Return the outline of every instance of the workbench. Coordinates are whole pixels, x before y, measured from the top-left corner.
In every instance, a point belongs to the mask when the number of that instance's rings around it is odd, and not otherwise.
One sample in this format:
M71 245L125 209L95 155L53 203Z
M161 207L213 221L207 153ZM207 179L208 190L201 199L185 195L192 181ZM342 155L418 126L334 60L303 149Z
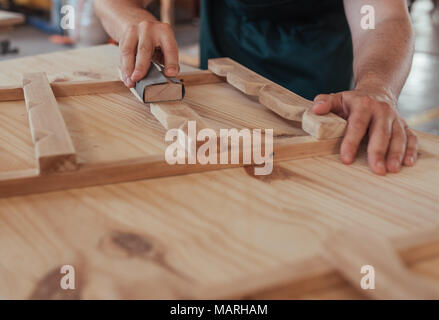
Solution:
M8 299L47 298L87 299L136 298L335 298L364 298L359 289L350 285L336 272L331 271L319 256L322 241L333 232L341 229L360 228L371 234L378 234L390 240L412 238L421 239L424 232L439 230L439 137L418 132L420 140L420 156L416 166L384 177L373 175L368 168L364 149L354 164L348 166L341 164L338 154L278 162L270 176L256 177L250 168L235 168L131 182L4 198L0 200L0 297ZM66 97L57 99L79 157L83 160L118 160L128 155L135 157L163 149L165 132L146 107L128 92L103 95ZM21 83L21 73L45 71L51 79L116 79L119 60L117 47L107 45L0 62L0 86L11 86ZM33 143L28 128L26 107L23 101L0 102L0 174L15 170L25 170L35 167ZM405 252L406 262L413 272L427 276L431 282L439 285L439 241L421 249ZM64 291L59 288L60 268L64 265L74 265L76 277L76 290ZM320 274L319 281L305 281L297 276L305 271ZM151 138L149 128L153 128L157 134ZM224 94L224 100L233 98Z
M0 54L17 53L19 49L11 49L10 44L9 35L12 30L14 26L24 23L25 19L24 15L20 13L11 12L0 10L0 42L1 50Z

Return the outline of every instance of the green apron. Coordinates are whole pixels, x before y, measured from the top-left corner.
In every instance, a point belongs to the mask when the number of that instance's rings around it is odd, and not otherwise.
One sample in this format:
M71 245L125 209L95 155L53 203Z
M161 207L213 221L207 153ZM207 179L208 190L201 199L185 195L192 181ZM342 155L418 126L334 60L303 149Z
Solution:
M351 37L347 21L344 13L343 0L202 0L201 15L201 67L206 70L208 58L229 57L235 60L271 80L309 99L313 99L317 94L337 92L349 89L352 77L352 64L353 58Z

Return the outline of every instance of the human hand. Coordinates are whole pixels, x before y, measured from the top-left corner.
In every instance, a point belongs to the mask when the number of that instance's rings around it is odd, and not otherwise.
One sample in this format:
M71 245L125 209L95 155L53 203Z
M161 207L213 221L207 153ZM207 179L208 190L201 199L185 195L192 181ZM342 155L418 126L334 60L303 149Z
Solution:
M138 24L132 24L126 27L119 43L120 49L120 60L122 77L126 86L130 88L134 87L135 83L145 77L149 69L151 60L165 65L164 71L166 76L172 77L177 75L179 71L178 53L178 49L173 30L169 24L155 21L143 21Z
M369 165L374 174L384 175L388 172L395 173L399 172L402 166L413 166L417 159L418 142L417 137L409 128L397 111L395 99L382 90L368 89L356 89L356 90L327 95L327 94L318 95L314 100L313 113L323 115L332 112L348 120L346 132L342 142L340 153L342 162L349 165L354 162L360 143L368 133L369 139L367 151Z

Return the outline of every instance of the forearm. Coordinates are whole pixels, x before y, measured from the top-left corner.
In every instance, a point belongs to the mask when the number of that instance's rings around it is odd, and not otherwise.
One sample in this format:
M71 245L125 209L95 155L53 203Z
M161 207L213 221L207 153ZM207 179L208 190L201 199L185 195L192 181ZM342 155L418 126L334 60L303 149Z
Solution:
M134 24L136 25L143 21L158 21L155 17L143 8L151 1L139 0L95 0L95 8L98 16L101 20L105 29L111 37L117 41L120 41L123 33L129 26Z
M377 24L375 30L364 31L357 39L354 39L354 77L356 89L371 89L376 90L381 88L386 95L396 102L409 73L411 66L414 49L414 34L409 19L401 18L384 20Z

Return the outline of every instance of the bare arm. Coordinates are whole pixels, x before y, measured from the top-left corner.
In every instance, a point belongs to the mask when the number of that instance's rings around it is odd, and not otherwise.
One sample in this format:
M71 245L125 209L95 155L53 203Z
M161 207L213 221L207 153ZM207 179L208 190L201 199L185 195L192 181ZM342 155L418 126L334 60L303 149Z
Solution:
M383 175L387 172L399 172L402 165L411 166L416 162L417 154L417 138L407 126L396 110L397 100L410 70L413 54L414 36L405 0L344 0L345 10L351 30L354 52L354 74L355 90L327 95L318 95L315 100L314 113L323 114L332 111L348 119L348 127L341 148L341 160L348 165L354 161L359 146L364 136L369 135L368 152L368 161L373 172ZM375 10L375 30L364 30L361 25L362 14L361 8L366 5L371 5Z
M356 88L366 88L370 86L381 87L394 99L398 98L410 70L414 51L414 36L405 0L388 0L384 1L376 0L344 0L345 9L352 34L354 51L354 72ZM364 30L361 26L360 22L362 17L361 7L367 3L375 8L376 20L376 30Z
M139 0L95 0L95 8L98 16L101 20L105 29L115 40L119 42L120 50L122 75L125 83L128 87L133 87L135 83L143 78L146 74L149 68L151 59L163 60L165 67L165 73L169 76L173 76L177 75L179 69L178 62L178 48L172 28L168 24L160 22L144 8L151 1ZM162 57L157 57L157 52L159 52ZM160 51L156 51L159 47Z

